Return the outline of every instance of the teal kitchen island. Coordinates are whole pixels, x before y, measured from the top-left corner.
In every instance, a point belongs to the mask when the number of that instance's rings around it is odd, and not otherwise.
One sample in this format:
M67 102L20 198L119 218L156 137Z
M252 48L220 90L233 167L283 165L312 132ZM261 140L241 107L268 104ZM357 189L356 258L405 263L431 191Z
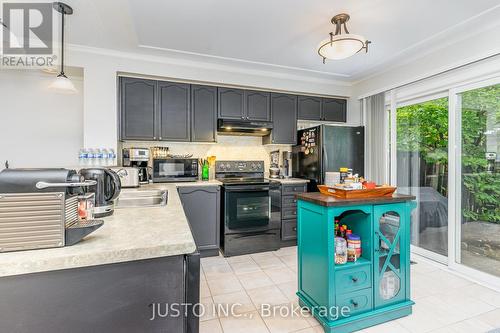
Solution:
M298 295L300 305L308 308L322 325L326 332L352 332L411 314L413 303L410 298L410 211L415 207L414 196L394 194L390 197L383 197L359 199L339 199L316 192L298 194L297 219L298 251ZM335 261L335 222L341 225L347 225L350 230L361 238L361 255L356 261L339 264Z

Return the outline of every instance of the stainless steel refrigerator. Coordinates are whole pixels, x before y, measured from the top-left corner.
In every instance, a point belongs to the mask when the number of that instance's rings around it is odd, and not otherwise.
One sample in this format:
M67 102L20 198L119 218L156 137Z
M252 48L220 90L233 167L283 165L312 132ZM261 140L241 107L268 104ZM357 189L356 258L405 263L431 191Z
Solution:
M297 141L298 145L294 146L292 150L292 173L293 177L302 178L310 180L308 184L308 191L318 191L317 185L324 183L325 172L338 172L340 167L347 167L353 169L353 172L363 176L364 174L364 126L356 127L339 126L321 125L298 131Z

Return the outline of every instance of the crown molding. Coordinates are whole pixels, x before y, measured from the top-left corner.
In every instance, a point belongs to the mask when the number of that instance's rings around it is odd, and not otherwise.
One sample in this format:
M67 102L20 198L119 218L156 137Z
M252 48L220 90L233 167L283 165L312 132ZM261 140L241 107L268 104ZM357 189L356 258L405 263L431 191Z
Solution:
M138 46L139 48L155 50L164 52L169 53L191 56L228 62L253 65L264 67L281 69L302 72L312 73L322 75L345 78L350 78L351 75L339 73L323 71L315 70L299 67L281 65L269 63L229 57L219 56L202 53L193 52L152 46L139 44Z
M152 62L162 64L174 65L198 68L203 69L221 71L266 77L270 77L289 80L300 81L346 87L350 87L353 85L348 81L343 81L331 78L318 77L311 75L305 75L302 73L288 73L283 71L258 68L244 68L239 66L198 61L187 59L182 59L159 55L155 55L131 51L125 51L88 46L76 44L67 44L68 51L72 52L120 58L145 62ZM68 60L71 62L71 56Z

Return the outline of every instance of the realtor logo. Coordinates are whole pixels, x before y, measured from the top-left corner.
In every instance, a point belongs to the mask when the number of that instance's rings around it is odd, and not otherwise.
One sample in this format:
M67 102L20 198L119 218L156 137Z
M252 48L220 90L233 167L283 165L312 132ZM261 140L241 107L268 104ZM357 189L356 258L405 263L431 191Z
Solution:
M52 15L53 17L52 3L3 3L3 21L4 26L3 33L3 55L14 54L52 54L53 48L52 42L53 36Z
M2 6L2 17L0 23L0 28L2 32L1 55L1 67L6 68L17 68L21 67L28 68L32 67L36 68L52 66L55 59L53 52L53 3L24 3L4 2Z

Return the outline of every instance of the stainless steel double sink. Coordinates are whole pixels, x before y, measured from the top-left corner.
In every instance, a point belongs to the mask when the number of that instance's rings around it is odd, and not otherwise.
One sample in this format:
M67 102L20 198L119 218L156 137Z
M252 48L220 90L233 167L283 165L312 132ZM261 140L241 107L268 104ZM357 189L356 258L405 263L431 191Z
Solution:
M167 204L168 194L168 190L160 190L152 189L154 190L128 189L122 189L122 190L119 196L115 201L115 208L122 208L145 207L155 207L164 206Z

